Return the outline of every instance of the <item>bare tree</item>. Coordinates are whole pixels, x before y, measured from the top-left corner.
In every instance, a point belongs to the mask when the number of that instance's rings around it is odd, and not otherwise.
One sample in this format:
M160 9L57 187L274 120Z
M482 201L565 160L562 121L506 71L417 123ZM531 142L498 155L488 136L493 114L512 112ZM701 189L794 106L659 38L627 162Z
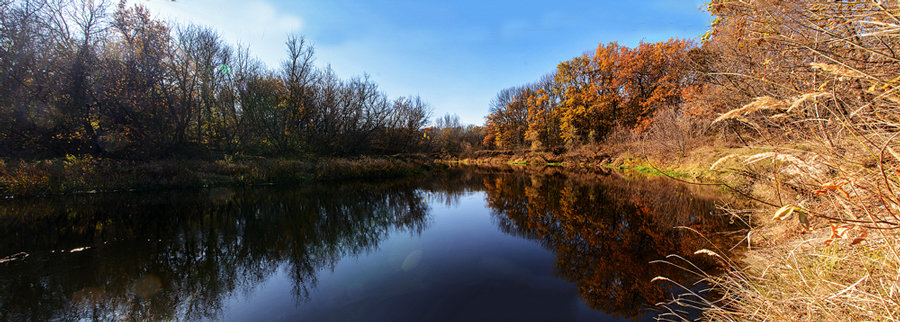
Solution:
M330 67L315 68L313 47L301 36L291 36L286 43L288 57L279 70L271 70L252 57L246 48L233 49L212 29L192 25L182 26L153 19L146 8L121 1L114 7L109 0L0 0L0 144L0 154L7 155L15 151L41 152L51 156L69 153L87 153L129 157L165 156L169 153L251 152L281 154L304 152L343 154L400 151L423 148L422 131L428 121L430 110L420 97L389 99L368 75L347 79L340 78Z

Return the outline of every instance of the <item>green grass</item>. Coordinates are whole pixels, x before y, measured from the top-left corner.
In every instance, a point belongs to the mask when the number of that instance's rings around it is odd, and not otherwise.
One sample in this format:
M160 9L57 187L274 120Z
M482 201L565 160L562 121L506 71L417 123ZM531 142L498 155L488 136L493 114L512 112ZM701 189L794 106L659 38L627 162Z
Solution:
M632 168L628 169L629 170L644 174L667 176L677 178L688 178L689 176L688 174L676 171L661 171L651 167L647 166L637 166Z

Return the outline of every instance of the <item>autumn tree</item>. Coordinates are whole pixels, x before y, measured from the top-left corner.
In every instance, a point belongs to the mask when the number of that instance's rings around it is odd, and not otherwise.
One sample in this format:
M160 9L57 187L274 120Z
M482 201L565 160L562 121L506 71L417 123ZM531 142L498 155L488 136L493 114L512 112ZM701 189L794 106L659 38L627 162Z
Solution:
M502 148L514 148L522 145L527 127L527 116L528 111L524 101L523 89L512 87L500 91L490 104L490 113L485 124L488 130L488 134L485 139L485 143L493 145Z
M680 106L683 101L682 94L685 89L694 86L695 79L686 67L688 63L688 54L694 46L690 41L673 39L665 42L651 43L642 42L635 48L621 46L616 43L602 44L592 53L586 53L571 60L560 63L554 73L533 84L501 91L491 105L491 112L486 122L489 132L487 140L499 147L516 147L529 143L533 149L551 148L565 144L572 146L598 141L616 126L623 126L640 131L645 128L659 109Z
M549 74L543 77L536 83L529 86L530 89L525 97L525 104L528 110L527 122L528 127L525 133L525 141L530 144L532 150L540 150L544 148L553 148L562 145L562 138L560 134L560 126L559 119L554 117L556 109L560 104L559 97L554 89L555 83L555 75Z
M693 79L686 67L689 52L693 47L692 41L672 39L666 42L650 43L641 42L635 49L625 48L624 62L620 67L620 72L623 78L622 89L623 102L622 115L618 117L619 121L627 125L646 123L655 112L663 108L680 106L683 102L682 91L686 88L693 85Z
M560 121L560 136L566 143L575 144L595 140L597 135L611 129L615 122L621 98L619 92L621 79L618 73L618 66L620 62L620 46L614 42L608 45L599 45L593 56L586 54L558 65L555 81L556 85L555 91L561 98L560 107L556 109L556 116Z
M167 62L171 41L168 26L151 18L149 12L143 7L127 8L123 1L114 16L113 27L115 31L114 40L107 43L103 58L103 72L97 79L99 101L97 106L100 116L97 126L101 135L100 142L107 153L141 153L148 152L150 147L170 147L170 139L166 136L174 132L169 119L173 109L171 93L167 83Z

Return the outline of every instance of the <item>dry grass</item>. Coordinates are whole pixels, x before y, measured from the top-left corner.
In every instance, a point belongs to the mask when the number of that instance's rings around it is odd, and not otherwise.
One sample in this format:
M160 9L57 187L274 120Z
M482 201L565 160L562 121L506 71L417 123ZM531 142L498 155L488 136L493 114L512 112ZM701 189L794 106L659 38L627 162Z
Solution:
M776 245L749 252L745 260L747 265L724 276L709 279L725 295L722 302L715 303L714 309L707 312L709 318L716 320L763 320L778 321L811 320L857 321L866 320L897 320L900 316L900 293L898 277L900 267L895 242L898 237L895 232L883 231L876 237L871 235L864 244L850 246L850 239L823 245L829 236L825 232L817 231Z
M808 57L809 61L798 60L767 68L781 71L780 77L803 85L790 90L775 89L743 106L721 114L714 123L742 124L757 145L755 153L730 153L711 163L713 170L730 170L748 178L749 188L759 203L753 219L754 227L742 243L751 246L740 261L719 257L733 268L729 273L719 276L703 275L722 296L715 300L693 299L708 308L705 319L732 321L867 321L900 320L900 154L900 95L900 65L892 52L900 43L900 8L896 2L800 2L791 6L775 2L760 1L749 4L742 2L726 2L747 17L761 18L759 33L753 34L753 25L748 26L748 34L761 36L759 43L795 57ZM779 209L797 209L783 221L772 217ZM792 78L795 73L813 77Z
M855 238L840 239L827 245L829 234L821 230L803 233L800 226L763 224L749 233L747 237L753 239L751 250L742 253L739 260L726 257L727 250L698 250L696 254L713 256L730 269L727 273L719 275L709 274L694 266L685 258L673 256L664 261L693 273L702 278L702 282L711 285L705 292L691 292L663 305L670 307L695 307L705 311L702 319L717 321L880 321L900 319L900 263L897 256L897 231L883 230L876 235L869 235L863 243L852 245ZM664 320L684 320L684 312L673 311L660 317ZM658 277L662 281L673 282L663 277ZM680 285L686 290L691 285Z
M251 158L247 159L229 159L215 161L193 160L177 160L133 161L98 158L87 156L69 156L63 159L32 161L0 161L0 197L15 196L38 196L79 192L117 191L130 190L144 191L229 185L251 185L297 183L315 181L386 178L407 176L431 167L433 162L422 157L406 156L402 158L386 158L365 157L356 159L331 158L296 160Z

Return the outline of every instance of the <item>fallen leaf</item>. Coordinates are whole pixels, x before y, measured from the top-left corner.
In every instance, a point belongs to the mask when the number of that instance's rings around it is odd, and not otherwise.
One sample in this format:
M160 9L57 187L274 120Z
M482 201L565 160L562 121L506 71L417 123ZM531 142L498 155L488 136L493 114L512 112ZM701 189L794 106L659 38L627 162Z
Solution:
M836 239L838 238L843 239L849 238L849 232L853 229L857 227L856 225L844 224L839 224L831 223L831 233L830 237L826 240L824 244L828 245ZM851 245L862 241L867 235L867 234L864 230L857 239L863 238L858 241L854 240L854 241Z
M814 191L815 196L820 196L833 191L839 191L849 198L849 194L841 187L849 183L849 181L844 180L836 182L828 182L822 185L819 189Z
M868 235L866 230L861 229L861 233L849 244L852 245L858 244L864 241Z
M847 239L849 236L849 231L854 228L854 226L848 225L840 225L835 231L836 235L842 239Z

